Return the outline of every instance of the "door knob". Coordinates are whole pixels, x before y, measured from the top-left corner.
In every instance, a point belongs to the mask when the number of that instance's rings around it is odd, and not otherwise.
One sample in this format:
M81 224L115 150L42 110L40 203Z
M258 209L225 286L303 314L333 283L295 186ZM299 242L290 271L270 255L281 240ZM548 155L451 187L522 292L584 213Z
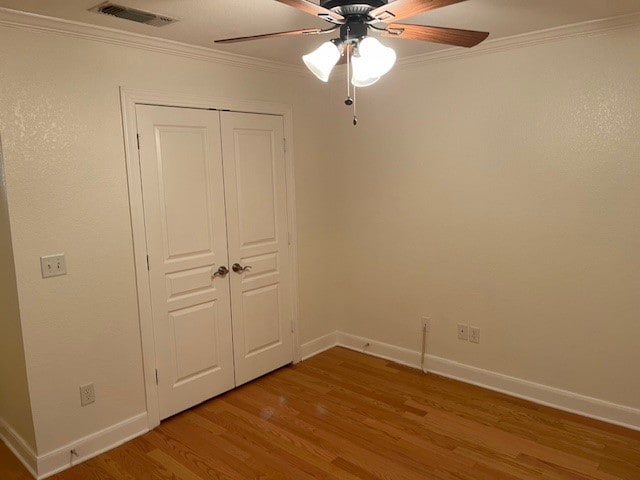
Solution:
M213 273L212 278L219 277L223 277L229 273L229 271L227 267L225 266L220 266L217 271Z
M242 273L251 269L251 266L248 265L243 267L238 263L234 263L232 266L232 270L237 273Z

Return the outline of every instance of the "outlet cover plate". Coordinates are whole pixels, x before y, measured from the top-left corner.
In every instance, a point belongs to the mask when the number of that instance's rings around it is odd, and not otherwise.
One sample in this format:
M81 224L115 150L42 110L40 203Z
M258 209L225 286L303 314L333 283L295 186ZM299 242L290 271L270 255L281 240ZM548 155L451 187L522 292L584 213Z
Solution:
M463 340L467 341L469 338L468 324L458 324L457 327L457 337L459 340Z
M469 341L476 344L480 343L480 328L478 327L471 326L469 330Z
M85 406L95 402L95 394L94 383L84 385L80 386L80 392L81 406Z
M52 255L40 257L41 263L42 278L46 278L64 275L66 275L66 262L64 254L55 254L57 255Z

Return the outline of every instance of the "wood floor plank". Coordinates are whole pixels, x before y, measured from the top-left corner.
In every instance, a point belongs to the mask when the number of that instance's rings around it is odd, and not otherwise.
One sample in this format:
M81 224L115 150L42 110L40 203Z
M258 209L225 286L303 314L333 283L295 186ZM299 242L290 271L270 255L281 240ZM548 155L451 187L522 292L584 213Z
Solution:
M13 480L26 480L31 478L31 476L20 462L1 440L0 443L0 479Z
M219 448L215 448L212 436L202 436L190 425L185 422L180 422L179 426L175 428L171 425L163 425L146 436L157 448L151 452L147 453L147 457L153 459L174 475L178 475L173 467L175 464L168 461L170 457L173 462L189 465L193 473L204 478L218 479L231 478L238 480L243 478L236 470L225 462L226 456ZM163 452L167 462L158 461L158 452ZM213 451L217 455L210 455ZM174 425L176 419L172 419Z
M288 366L164 421L158 428L123 445L54 476L52 480L310 480L315 479L346 480L640 480L640 433L539 405L342 348L333 348L297 365ZM0 445L0 480L27 480L31 477L4 445Z

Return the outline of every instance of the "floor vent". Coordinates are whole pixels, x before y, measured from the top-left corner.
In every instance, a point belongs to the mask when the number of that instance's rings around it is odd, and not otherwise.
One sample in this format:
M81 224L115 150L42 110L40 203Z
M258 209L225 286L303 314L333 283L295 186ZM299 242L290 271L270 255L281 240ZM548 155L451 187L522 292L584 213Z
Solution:
M107 1L89 9L89 11L113 16L127 20L157 27L161 27L167 25L177 22L177 20L172 18L136 9L115 4Z

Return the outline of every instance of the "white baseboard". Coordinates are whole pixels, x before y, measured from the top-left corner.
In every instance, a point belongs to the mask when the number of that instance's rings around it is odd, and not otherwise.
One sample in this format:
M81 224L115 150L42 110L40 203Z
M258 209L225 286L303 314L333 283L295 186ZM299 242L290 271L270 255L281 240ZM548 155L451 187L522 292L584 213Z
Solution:
M420 360L421 354L418 352L389 344L358 336L341 332L336 332L337 336L337 345L371 355L393 361L408 366L415 368L420 368Z
M89 459L126 442L149 431L147 413L144 412L100 431L80 439L53 451L37 457L37 478L41 480ZM76 449L77 455L72 457L70 451Z
M301 345L300 350L300 355L302 360L305 360L337 345L337 332L332 332L328 334L305 343Z
M576 414L640 431L640 409L625 406L564 390L540 384L460 363L432 355L427 355L425 361L425 370L433 373L526 400ZM421 353L411 350L359 336L337 331L334 346L340 346L416 368L420 368ZM304 345L322 345L322 349L309 349L306 358L332 347L328 344L331 335L326 335Z
M470 366L436 356L428 355L426 362L426 370L430 372L503 393L539 404L613 424L640 431L640 410L553 387Z
M5 420L0 418L0 438L7 446L35 479L37 467L36 455L33 449L11 426L7 424Z

